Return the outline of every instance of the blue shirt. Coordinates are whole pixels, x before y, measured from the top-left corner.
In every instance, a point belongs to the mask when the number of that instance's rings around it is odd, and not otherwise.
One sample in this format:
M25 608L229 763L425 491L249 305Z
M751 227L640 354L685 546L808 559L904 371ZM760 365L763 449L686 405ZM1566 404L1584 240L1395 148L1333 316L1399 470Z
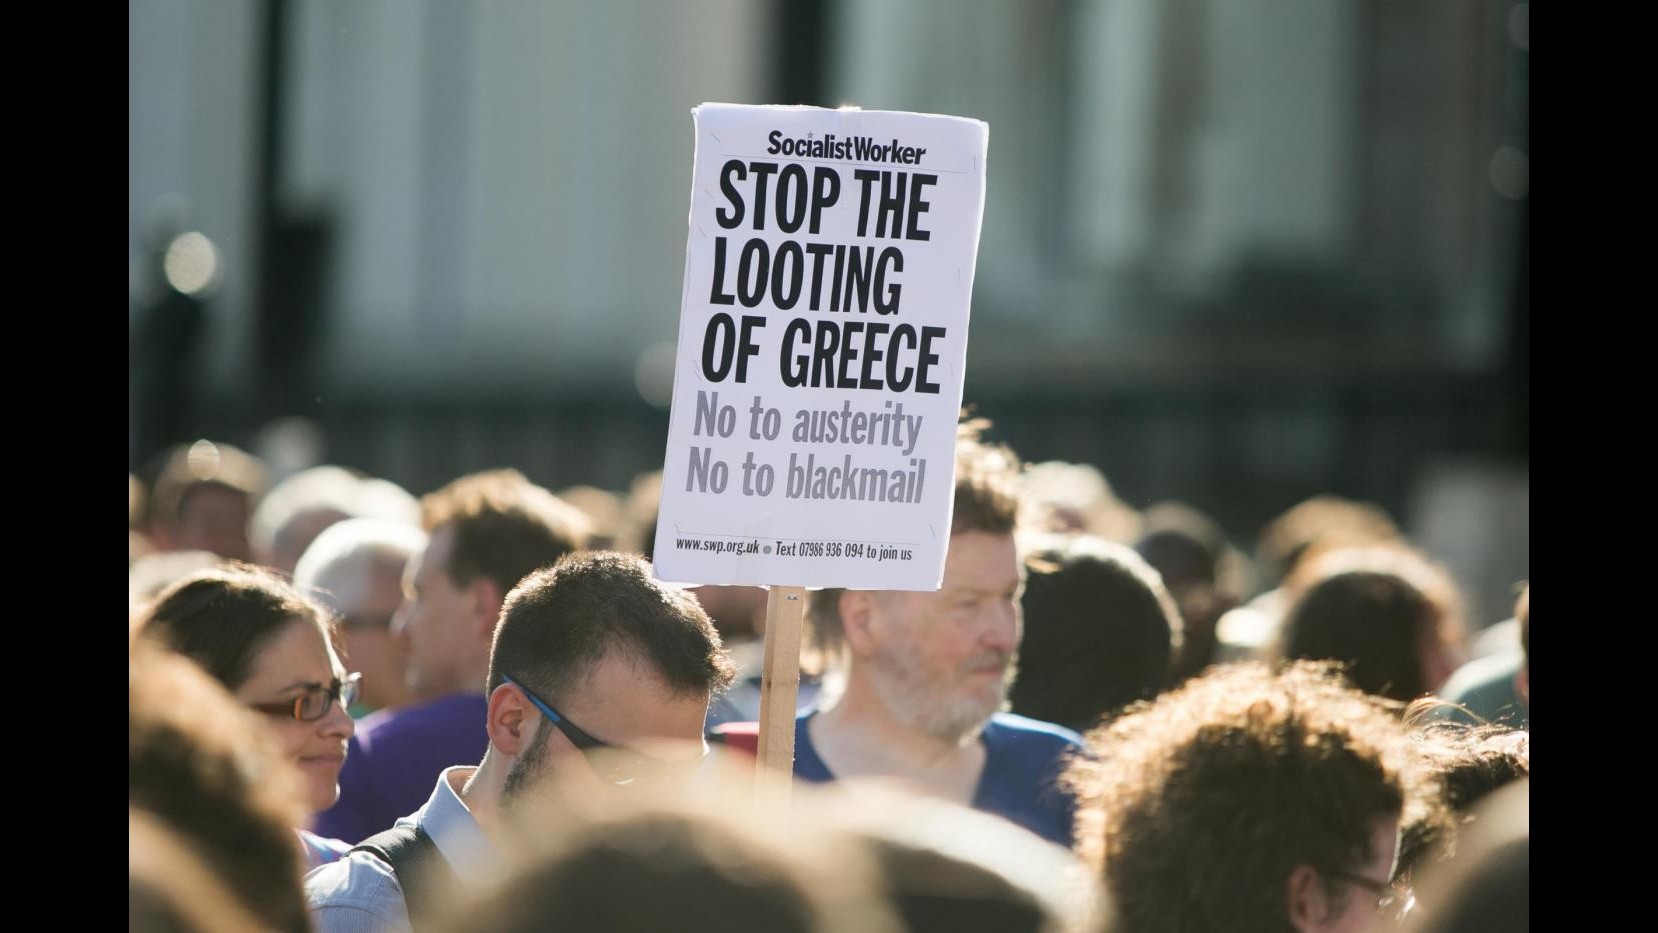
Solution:
M1073 838L1074 798L1059 786L1058 779L1073 756L1085 750L1079 734L1062 726L1012 714L997 713L984 728L979 738L986 751L984 766L970 804L973 808L1001 816L1052 842L1070 848ZM837 780L812 746L808 724L817 709L796 717L794 775L800 779L820 783Z
M358 723L339 777L340 797L334 806L318 815L313 828L317 834L355 844L392 826L396 820L420 807L441 771L455 765L476 765L489 744L485 724L488 700L480 694L455 694L417 706L378 712Z
M359 852L308 872L303 883L315 933L371 933L375 931L412 931L403 892L391 866L372 854ZM476 769L472 767L452 767L441 773L428 801L417 812L396 821L396 826L422 827L464 887L486 882L496 867L497 853L456 791Z
M1516 680L1524 662L1524 656L1518 648L1470 661L1458 669L1437 692L1442 698L1467 708L1473 716L1453 707L1435 707L1432 718L1461 722L1472 725L1482 720L1521 730L1529 730L1529 710L1520 696Z

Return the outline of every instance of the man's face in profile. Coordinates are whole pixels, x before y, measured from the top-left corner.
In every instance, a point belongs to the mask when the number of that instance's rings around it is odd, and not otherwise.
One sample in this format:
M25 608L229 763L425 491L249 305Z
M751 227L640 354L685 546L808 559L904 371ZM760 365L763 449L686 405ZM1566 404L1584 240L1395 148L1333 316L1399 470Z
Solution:
M559 697L540 696L563 718L563 730L542 710L535 738L509 771L503 794L508 800L525 800L547 794L610 797L669 792L695 772L707 751L703 728L709 701L707 692L679 693L672 689L650 663L623 651L608 651L576 688Z
M472 595L455 583L448 570L455 544L455 530L451 525L433 531L424 551L410 559L405 568L404 601L393 620L392 629L406 653L406 685L414 700L425 700L476 687L462 682L461 658L466 656L469 618L473 615Z
M871 681L893 714L921 731L952 741L975 733L1005 702L1021 634L1020 596L1021 576L1013 535L970 531L951 536L942 588L936 592L911 592L874 595L870 631L877 647L863 661L871 665Z

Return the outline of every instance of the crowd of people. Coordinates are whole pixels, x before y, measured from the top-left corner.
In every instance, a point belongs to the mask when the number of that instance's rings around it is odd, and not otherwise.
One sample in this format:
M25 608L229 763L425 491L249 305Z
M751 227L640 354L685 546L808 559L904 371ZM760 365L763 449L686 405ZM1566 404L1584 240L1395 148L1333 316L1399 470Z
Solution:
M510 468L470 474L417 498L389 481L327 465L272 479L268 465L229 444L204 440L169 451L143 479L129 474L129 925L132 930L1103 931L1525 930L1529 916L1529 588L1517 581L1513 619L1467 619L1455 579L1374 506L1325 495L1294 506L1262 530L1252 556L1190 504L1132 508L1088 465L1025 463L971 419L958 427L953 518L941 589L927 592L828 590L810 592L790 795L755 793L765 591L757 587L686 587L657 581L650 565L659 478L635 477L624 494L583 486L552 492Z

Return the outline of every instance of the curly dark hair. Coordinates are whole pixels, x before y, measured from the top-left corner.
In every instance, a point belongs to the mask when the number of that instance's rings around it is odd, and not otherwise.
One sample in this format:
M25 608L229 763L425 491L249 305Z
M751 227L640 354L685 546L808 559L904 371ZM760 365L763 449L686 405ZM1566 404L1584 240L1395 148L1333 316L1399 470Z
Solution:
M1217 667L1149 704L1131 710L1088 735L1095 757L1075 761L1066 777L1078 798L1077 853L1105 878L1119 913L1120 931L1284 931L1290 928L1285 895L1289 876L1298 865L1311 866L1327 879L1370 857L1369 842L1375 820L1399 817L1416 776L1408 738L1393 703L1352 688L1334 664L1302 661L1273 670L1258 662Z

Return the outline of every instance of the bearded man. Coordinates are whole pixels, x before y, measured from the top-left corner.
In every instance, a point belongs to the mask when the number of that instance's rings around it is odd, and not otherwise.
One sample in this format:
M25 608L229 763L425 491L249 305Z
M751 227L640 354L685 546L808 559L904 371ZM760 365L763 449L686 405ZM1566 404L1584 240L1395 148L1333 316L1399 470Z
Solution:
M450 899L485 885L504 870L505 838L514 830L535 833L544 813L534 805L637 797L666 791L692 777L707 751L702 729L711 697L729 685L735 671L708 616L689 593L658 584L648 563L634 555L582 550L524 578L506 597L494 633L487 676L486 750L480 764L444 769L425 806L357 846L348 857L312 871L304 882L314 928L321 933L428 929Z
M934 592L827 590L813 594L810 612L815 632L825 646L844 649L847 671L845 690L830 707L808 710L797 717L794 775L815 782L877 778L892 779L918 791L1000 815L1057 844L1070 846L1074 802L1057 780L1083 742L1068 728L1001 712L1014 676L1021 628L1022 567L1013 538L1020 504L1019 461L1007 447L980 442L983 420L963 425L958 435L953 519L941 590Z

